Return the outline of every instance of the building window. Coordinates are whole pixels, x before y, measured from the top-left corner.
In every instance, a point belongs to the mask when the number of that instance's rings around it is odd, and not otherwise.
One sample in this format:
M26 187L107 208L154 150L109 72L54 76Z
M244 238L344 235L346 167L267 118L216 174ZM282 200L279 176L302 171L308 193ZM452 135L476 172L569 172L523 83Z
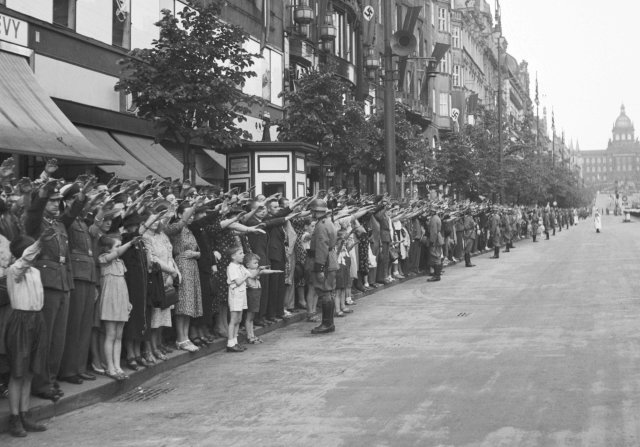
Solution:
M76 0L53 0L53 23L74 30L76 25ZM0 4L4 4L4 1L0 1Z
M440 63L440 68L439 70L441 73L450 74L450 66L451 56L450 52L447 52L442 59Z
M462 87L461 78L461 73L460 66L458 65L454 65L453 68L453 86L456 87Z
M442 32L447 32L448 30L448 12L446 8L438 8L438 30Z
M461 48L460 43L460 28L456 26L452 27L452 44L453 48Z
M444 117L448 117L450 113L449 110L449 97L448 93L440 93L439 100L439 115Z
M130 49L131 43L131 15L130 0L113 0L112 13L112 45L128 49Z
M436 98L436 90L434 89L432 89L432 111L434 115L437 113Z

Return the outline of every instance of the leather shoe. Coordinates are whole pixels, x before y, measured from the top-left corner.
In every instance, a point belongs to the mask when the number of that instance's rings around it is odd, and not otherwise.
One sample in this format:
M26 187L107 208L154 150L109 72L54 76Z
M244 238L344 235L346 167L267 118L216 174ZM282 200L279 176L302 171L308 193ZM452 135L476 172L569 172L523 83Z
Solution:
M226 352L236 353L245 351L237 344L231 347L227 346L226 348Z
M65 382L78 385L83 383L83 379L82 379L78 376L69 376L67 377L60 377L59 380Z
M434 276L429 278L425 281L430 282L434 282L439 281L442 279L438 276Z
M84 380L92 381L96 380L96 376L95 375L88 372L84 372L86 373L81 373L77 376Z
M34 396L47 400L51 400L52 402L56 402L60 399L61 395L60 393L52 389L44 391L34 393Z
M311 330L312 335L313 334L319 334L330 333L335 331L335 327L334 325L328 326L326 326L323 324Z

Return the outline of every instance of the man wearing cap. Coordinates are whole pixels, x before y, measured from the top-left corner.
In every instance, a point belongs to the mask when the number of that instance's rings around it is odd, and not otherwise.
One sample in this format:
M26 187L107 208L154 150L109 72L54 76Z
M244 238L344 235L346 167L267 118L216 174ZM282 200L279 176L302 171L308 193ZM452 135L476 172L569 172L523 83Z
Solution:
M376 282L380 284L386 284L390 283L390 274L389 270L390 254L390 245L392 241L391 234L391 225L387 211L389 207L388 203L383 199L382 203L384 206L375 213L374 217L379 224L380 228L380 248L378 253L377 264Z
M66 332L66 341L59 373L59 380L75 384L80 384L85 380L95 380L95 376L87 372L86 368L90 345L98 277L93 250L94 242L87 225L80 216L76 216L68 231L69 240L70 260L73 273L74 287L70 292L69 309ZM66 185L61 189L62 198L66 209L70 209L75 202L84 206L85 201L77 198L83 187L77 183Z
M442 222L438 214L435 214L430 217L428 225L429 241L428 239L429 249L429 267L433 267L434 271L434 275L426 280L429 282L441 281L442 266L443 268L442 262L444 239L442 232Z
M501 243L501 234L500 217L497 211L492 213L489 222L489 228L490 238L492 242L494 250L494 255L490 259L498 259L500 251Z
M476 236L476 225L474 220L471 214L471 209L466 209L462 225L463 229L464 253L465 267L474 267L475 265L471 263L471 253L475 242Z
M335 225L331 220L326 202L321 199L315 199L309 204L313 219L318 219L310 240L309 258L313 261L312 283L322 307L322 323L311 331L312 335L335 332L334 317L335 306L333 296L335 292L336 278L336 272L338 268L337 254L335 248L337 240L337 233Z
M49 180L39 191L26 212L25 227L26 234L36 239L47 228L53 228L53 233L41 239L41 252L34 265L40 272L44 293L44 305L42 311L47 331L48 349L48 374L36 375L32 383L32 391L34 395L55 401L63 394L57 386L56 378L59 371L65 345L67 321L69 308L69 295L74 286L67 231L81 212L85 198L84 191L80 191L76 200L64 213L60 214L60 201L62 197L58 189L56 180Z

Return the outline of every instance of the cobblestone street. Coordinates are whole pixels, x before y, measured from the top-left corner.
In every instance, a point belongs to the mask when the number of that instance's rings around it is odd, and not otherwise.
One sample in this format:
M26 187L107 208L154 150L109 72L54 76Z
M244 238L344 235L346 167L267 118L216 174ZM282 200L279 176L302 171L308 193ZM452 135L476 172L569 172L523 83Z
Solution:
M2 445L89 446L201 445L266 446L559 446L582 445L607 446L639 445L640 351L637 255L640 242L633 235L639 223L623 224L619 217L605 216L601 235L594 232L590 220L537 244L524 240L497 262L484 255L474 258L477 268L450 267L439 284L427 284L422 277L361 300L354 314L339 320L336 334L322 337L310 336L311 323L298 324L265 336L265 343L238 355L218 353L174 370L145 385L158 393L152 400L136 402L109 401L50 420L48 433L15 441L2 434Z

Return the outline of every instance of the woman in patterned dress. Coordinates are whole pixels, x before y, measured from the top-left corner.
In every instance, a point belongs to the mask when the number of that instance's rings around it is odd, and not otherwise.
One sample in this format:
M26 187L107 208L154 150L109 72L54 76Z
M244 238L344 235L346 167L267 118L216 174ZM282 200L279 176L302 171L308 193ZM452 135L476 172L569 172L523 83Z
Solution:
M148 249L151 263L157 263L161 270L165 286L172 283L176 277L180 278L180 272L172 256L173 248L168 236L164 233L162 221L157 215L151 215L147 221L141 232L145 245ZM161 341L161 327L171 327L171 308L164 309L156 308L152 308L150 329L151 328L150 340L145 343L146 351L143 357L147 363L155 364L157 359L166 360L166 353L161 351L162 346Z
M203 315L202 300L202 292L198 267L198 260L200 256L200 249L193 234L187 225L193 220L193 215L196 208L187 202L183 202L177 209L177 221L168 225L165 230L172 243L174 259L182 277L182 281L178 289L178 302L175 308L176 334L176 348L194 353L200 349L189 340L189 328L191 318L197 318ZM202 205L198 201L195 206Z
M214 298L214 304L218 309L214 323L214 333L221 337L228 337L227 307L228 289L226 274L227 268L231 261L230 257L226 254L229 248L236 246L240 246L241 242L236 233L253 232L264 233L264 230L257 227L248 227L236 221L242 214L242 209L235 209L231 210L224 204L220 212L219 222L208 227L210 233L210 237L213 242L212 246L215 247L216 266L217 270L214 275L214 284L213 288Z

